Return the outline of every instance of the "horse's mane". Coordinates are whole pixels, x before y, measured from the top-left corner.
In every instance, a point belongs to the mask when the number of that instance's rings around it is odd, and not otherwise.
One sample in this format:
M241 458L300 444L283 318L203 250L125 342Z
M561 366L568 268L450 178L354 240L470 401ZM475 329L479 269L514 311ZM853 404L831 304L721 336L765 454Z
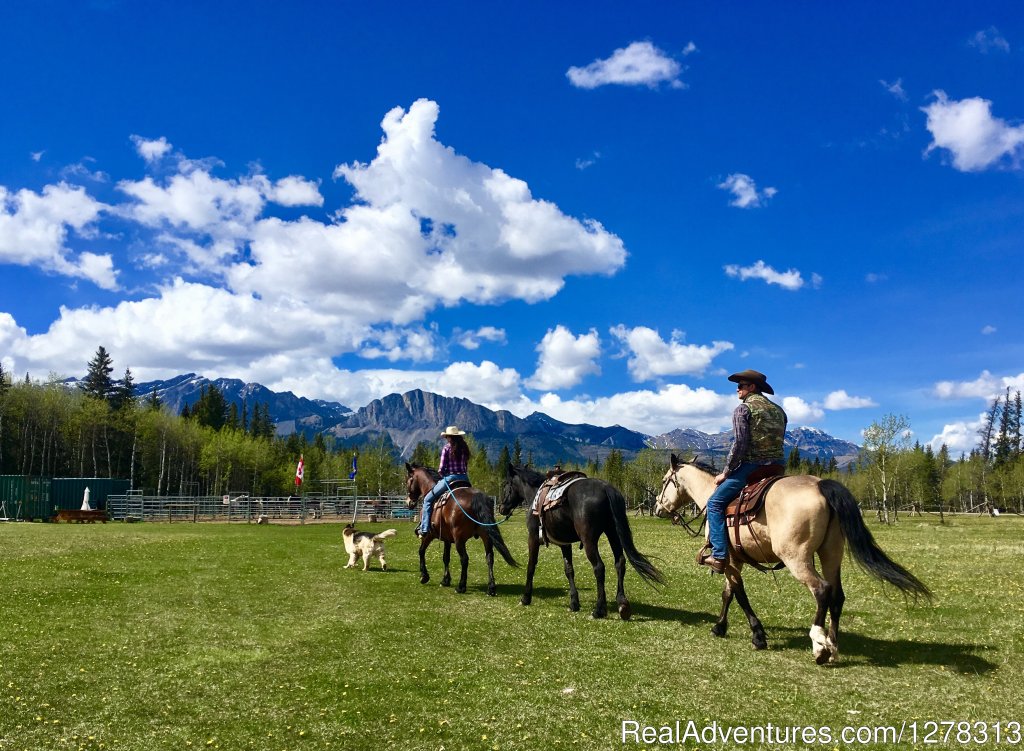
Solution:
M528 484L539 486L546 479L544 475L534 470L528 466L522 466L512 465L512 469L522 475Z
M435 482L440 481L441 477L437 470L426 466L414 463L410 465L414 471L418 469L422 470L430 476Z
M712 465L696 457L695 457L687 463L706 473L713 475L717 474L716 468Z

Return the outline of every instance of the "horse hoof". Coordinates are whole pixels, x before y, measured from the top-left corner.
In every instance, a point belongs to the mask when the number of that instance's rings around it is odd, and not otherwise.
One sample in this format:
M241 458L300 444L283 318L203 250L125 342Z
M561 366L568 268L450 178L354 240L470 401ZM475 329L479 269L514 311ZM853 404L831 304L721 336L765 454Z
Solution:
M595 609L592 613L592 619L604 619L607 615L607 610Z
M632 614L631 607L629 603L624 603L619 606L618 611L621 619L627 621L631 618Z
M578 602L570 602L569 608L570 612L579 612L580 608L580 606Z
M497 593L496 588L497 587L489 587L487 591L487 595L493 597L495 597Z
M460 587L456 587L455 592L458 594L465 594L467 590L465 586L458 586Z
M721 623L717 623L711 628L711 632L714 636L722 638L726 636L727 630L727 624Z
M422 577L421 575L420 583L422 584L426 584L428 583L430 579L429 575L423 575Z
M815 656L815 661L818 666L823 665L829 662L831 658L831 652L827 650L824 650Z
M760 640L756 639L751 642L754 650L758 651L767 650L767 644L765 640Z
M528 596L523 596L520 601L520 606L531 606L532 598Z

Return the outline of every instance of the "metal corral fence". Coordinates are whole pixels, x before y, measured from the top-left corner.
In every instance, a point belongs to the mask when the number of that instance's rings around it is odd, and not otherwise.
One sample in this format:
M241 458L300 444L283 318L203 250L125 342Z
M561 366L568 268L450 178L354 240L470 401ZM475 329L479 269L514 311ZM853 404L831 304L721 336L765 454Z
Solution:
M112 519L124 521L144 521L183 522L217 521L254 523L258 522L295 521L302 523L315 520L346 521L385 519L413 519L415 512L406 508L406 496L363 497L308 494L303 496L261 497L243 495L184 497L144 495L141 491L132 491L122 495L108 496L107 511Z

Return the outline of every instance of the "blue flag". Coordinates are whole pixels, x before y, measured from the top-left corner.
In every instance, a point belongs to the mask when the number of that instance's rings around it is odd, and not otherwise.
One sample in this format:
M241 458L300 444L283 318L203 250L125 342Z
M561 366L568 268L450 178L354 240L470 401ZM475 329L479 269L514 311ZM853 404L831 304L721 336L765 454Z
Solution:
M355 479L358 471L357 463L358 459L358 454L354 454L352 461L352 470L349 475L349 479Z

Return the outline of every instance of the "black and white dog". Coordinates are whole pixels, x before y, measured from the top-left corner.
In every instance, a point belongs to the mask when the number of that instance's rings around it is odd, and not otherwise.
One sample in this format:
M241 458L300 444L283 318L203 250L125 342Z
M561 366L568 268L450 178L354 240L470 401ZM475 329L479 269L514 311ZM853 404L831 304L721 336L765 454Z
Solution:
M346 552L351 556L345 568L354 567L357 557L361 555L363 562L363 571L367 570L370 557L375 555L379 558L382 570L387 570L387 565L384 554L384 540L397 534L396 529L389 529L376 535L356 530L352 524L348 524L343 531L343 535Z

